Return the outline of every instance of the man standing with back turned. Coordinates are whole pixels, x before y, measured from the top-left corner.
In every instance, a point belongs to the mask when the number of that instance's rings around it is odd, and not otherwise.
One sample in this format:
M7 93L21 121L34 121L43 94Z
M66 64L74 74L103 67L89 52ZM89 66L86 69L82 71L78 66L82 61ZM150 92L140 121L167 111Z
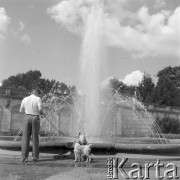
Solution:
M21 148L22 154L23 163L26 163L28 160L29 150L31 133L32 135L32 147L33 161L35 161L37 162L39 158L39 137L40 123L40 119L39 115L42 113L41 100L40 95L41 97L41 92L39 88L35 88L30 96L26 97L23 99L21 104L20 111L22 113L24 113L23 126L22 146L22 150Z

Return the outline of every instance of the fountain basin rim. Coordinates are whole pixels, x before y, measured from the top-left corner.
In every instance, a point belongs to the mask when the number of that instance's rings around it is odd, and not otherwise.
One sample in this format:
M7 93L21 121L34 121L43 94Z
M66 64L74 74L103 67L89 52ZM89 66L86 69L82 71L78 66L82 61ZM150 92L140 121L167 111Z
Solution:
M88 142L93 143L97 142L100 143L100 142L105 143L109 143L114 142L112 143L133 144L152 144L148 142L158 141L158 138L142 137L110 137L112 138L106 137L98 138L98 142L96 137L87 137L88 141ZM78 138L74 137L67 136L63 136L55 137L57 136L51 137L44 137L40 136L39 141L40 139L40 142L46 141L45 142L50 140L51 141L59 141L61 142L74 141ZM4 140L7 141L14 141L15 137L13 136L0 136L0 141ZM170 139L165 139L166 141L167 142L171 144L171 142L178 143L176 142L180 143L180 139L176 139L168 140ZM22 136L19 136L17 141L21 141ZM159 141L160 143L160 140Z
M115 143L110 143L94 142L96 143L91 143L92 145L92 150L94 151L98 151L105 150L110 152L123 153L123 152L128 153L133 153L152 154L168 154L179 153L180 151L180 144L135 144ZM64 148L66 149L73 150L73 143L72 139L71 141L66 140L68 141L60 142L53 141L47 142L40 142L39 147L40 145L40 150L47 149L47 148L52 149L52 152L55 148L56 150L59 149ZM15 150L21 150L21 141L14 141L0 140L0 149ZM32 147L32 143L30 143L30 147Z

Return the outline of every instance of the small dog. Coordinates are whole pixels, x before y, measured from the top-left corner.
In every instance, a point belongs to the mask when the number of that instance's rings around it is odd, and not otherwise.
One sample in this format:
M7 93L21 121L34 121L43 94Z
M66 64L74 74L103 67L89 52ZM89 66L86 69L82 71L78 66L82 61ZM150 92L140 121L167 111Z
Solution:
M91 146L92 146L91 144L87 145L87 142L85 134L81 132L79 132L78 137L79 137L75 142L74 147L75 161L74 159L75 163L77 161L81 161L85 156L86 158L86 162L90 162L91 160Z
M79 135L79 139L80 143L79 141L80 145L87 145L86 135L84 133L80 132L79 131L78 137Z
M88 144L90 145L85 145L83 152L83 156L85 156L86 160L86 162L91 162L91 148L92 144Z
M74 159L75 162L79 161L83 161L81 160L85 157L86 158L86 162L90 162L91 160L91 146L92 146L91 144L87 145L80 145L80 143L76 142L74 148L75 161Z

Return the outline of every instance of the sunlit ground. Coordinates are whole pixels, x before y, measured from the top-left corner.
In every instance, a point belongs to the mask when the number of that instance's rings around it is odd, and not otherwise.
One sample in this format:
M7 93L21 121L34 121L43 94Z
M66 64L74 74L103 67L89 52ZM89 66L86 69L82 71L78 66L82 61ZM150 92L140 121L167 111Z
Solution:
M73 161L73 155L64 157L60 155L56 154L52 154L42 153L40 155L40 161L37 163L33 163L30 155L29 161L25 166L21 161L21 151L14 151L0 150L0 179L7 180L29 180L34 179L38 180L42 179L59 180L59 179L64 180L80 180L94 180L98 179L102 180L107 179L107 158L110 156L100 155L93 156L93 159L91 163L87 163L83 162L75 163ZM132 169L131 167L132 163L138 163L143 167L142 171L144 174L144 167L145 163L156 163L157 159L160 159L165 166L163 169L162 166L160 170L161 176L167 170L166 165L169 163L174 163L177 168L177 175L180 175L180 158L177 156L170 156L172 157L164 156L160 156L129 154L122 154L120 153L115 156L121 158L130 157L124 167L123 167L126 172L128 172ZM155 168L150 168L150 176L149 174L150 179L157 179L155 173ZM121 174L118 174L120 179L124 179Z

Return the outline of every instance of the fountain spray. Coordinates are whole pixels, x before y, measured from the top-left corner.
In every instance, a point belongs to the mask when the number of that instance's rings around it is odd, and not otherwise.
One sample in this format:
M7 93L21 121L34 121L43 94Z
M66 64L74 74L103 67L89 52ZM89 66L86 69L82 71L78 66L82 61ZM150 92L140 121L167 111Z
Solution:
M85 133L89 136L97 136L99 131L100 122L99 115L100 110L99 109L100 104L99 101L99 95L100 73L100 69L101 69L100 65L102 60L103 54L104 45L103 42L103 17L104 13L103 2L102 0L91 1L91 11L88 16L87 19L85 26L85 32L82 44L81 55L81 87L84 93L84 99L85 97L84 106L84 129Z

